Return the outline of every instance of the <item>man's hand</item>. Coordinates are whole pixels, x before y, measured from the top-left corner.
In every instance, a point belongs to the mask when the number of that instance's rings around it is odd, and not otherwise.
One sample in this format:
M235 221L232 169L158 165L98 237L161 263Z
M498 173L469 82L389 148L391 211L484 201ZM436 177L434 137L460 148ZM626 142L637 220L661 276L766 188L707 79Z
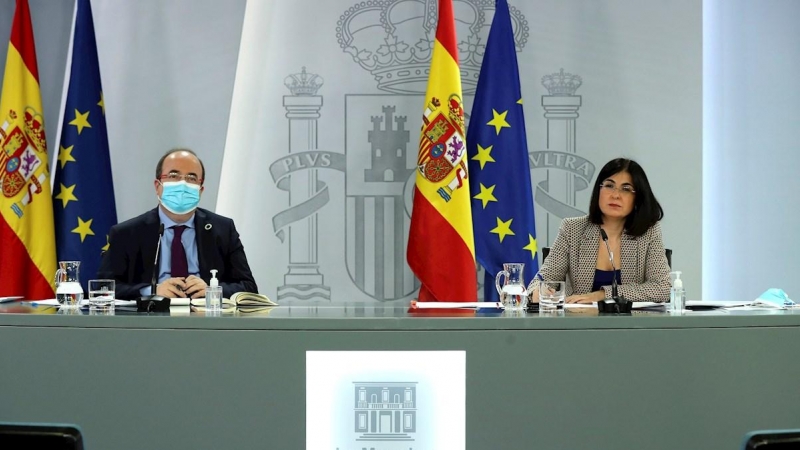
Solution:
M605 293L603 290L599 290L587 294L573 295L566 298L566 303L578 303L589 304L600 301L605 298Z
M184 292L186 284L183 278L170 278L159 284L158 283L156 294L168 298L183 298L187 296Z
M189 275L185 280L185 288L184 286L185 295L191 298L205 298L207 285L205 281L201 278L193 275Z

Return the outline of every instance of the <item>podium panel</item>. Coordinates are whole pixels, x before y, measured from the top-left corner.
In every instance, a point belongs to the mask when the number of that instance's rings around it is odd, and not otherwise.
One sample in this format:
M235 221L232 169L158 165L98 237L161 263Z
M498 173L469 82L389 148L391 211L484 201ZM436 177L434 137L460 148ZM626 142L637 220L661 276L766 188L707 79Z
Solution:
M680 317L649 315L626 317L422 317L410 315L402 308L345 308L283 308L266 317L60 316L0 314L0 422L74 423L81 428L87 447L120 449L163 448L183 449L214 448L305 448L308 429L307 390L309 352L463 352L465 404L464 441L468 450L526 448L561 449L679 448L736 449L749 430L795 428L800 406L792 392L800 362L794 355L800 344L800 314L702 314ZM404 404L407 380L394 367L380 382L396 381L399 385L376 390L366 383L363 390L378 395L386 388L394 405ZM352 384L345 393L352 404L342 425L351 435L359 425L358 388ZM375 413L374 421L385 429L403 430L407 416ZM375 441L358 441L358 448L393 448ZM436 420L427 421L425 432L436 433ZM330 416L326 426L339 420Z

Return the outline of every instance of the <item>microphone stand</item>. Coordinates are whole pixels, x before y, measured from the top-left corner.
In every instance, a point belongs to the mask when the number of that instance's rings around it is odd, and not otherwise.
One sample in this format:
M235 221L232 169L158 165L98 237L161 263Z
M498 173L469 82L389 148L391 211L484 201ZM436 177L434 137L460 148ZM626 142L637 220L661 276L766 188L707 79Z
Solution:
M159 264L160 248L161 239L164 232L164 225L162 222L159 227L159 234L155 256L151 281L151 295L147 296L143 296L137 299L137 312L168 312L170 307L171 299L167 297L156 295L157 289L157 281Z
M618 290L618 286L616 273L617 269L614 263L613 254L608 243L608 235L601 227L600 231L602 239L606 246L613 272L612 283L612 299L604 299L597 303L598 309L599 312L612 313L631 313L632 302L619 295Z

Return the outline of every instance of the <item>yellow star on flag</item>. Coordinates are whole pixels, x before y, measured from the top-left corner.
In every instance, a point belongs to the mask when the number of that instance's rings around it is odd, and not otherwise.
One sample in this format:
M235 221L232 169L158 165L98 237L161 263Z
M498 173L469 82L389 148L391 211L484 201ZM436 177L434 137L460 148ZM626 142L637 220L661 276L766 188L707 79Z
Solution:
M60 190L59 194L57 194L55 198L61 200L63 208L67 208L66 207L69 201L78 201L77 197L73 193L76 186L75 184L71 186L67 187L60 183Z
M502 221L498 216L496 219L497 226L494 229L490 230L491 233L498 234L501 244L506 235L516 235L510 228L513 218L506 221Z
M90 229L93 219L88 219L90 220L84 222L79 216L78 219L78 225L79 226L72 230L70 230L74 233L80 234L81 238L81 242L84 242L85 237L88 235L95 235L95 233Z
M491 155L491 153L493 146L489 146L484 149L479 143L477 146L478 150L477 154L470 159L480 161L480 167L482 170L487 162L496 162Z
M508 112L507 110L499 114L495 109L492 109L493 119L488 122L487 125L494 126L497 135L499 135L501 129L506 127L510 128L511 127L506 120L506 117Z
M84 128L92 128L88 121L89 111L85 113L81 113L75 108L75 118L68 124L75 125L78 129L79 136Z
M61 168L63 169L67 162L77 162L71 154L74 146L65 147L61 146L59 152L58 159L61 164Z
M515 103L522 105L523 103L523 99L521 98Z
M493 185L488 188L481 183L480 183L480 193L476 194L473 198L475 199L482 200L484 210L488 203L488 202L492 201L497 202L497 199L493 196L493 191L496 185Z
M538 249L536 240L533 236L529 234L529 244L522 248L531 252L531 256L534 260L536 257L536 253Z
M101 247L101 250L105 252L106 250L107 252L110 247L110 244L109 239L107 234L106 236L107 244L105 246Z
M100 93L100 101L96 104L99 105L101 107L103 115L105 115L105 111L104 98L102 91Z

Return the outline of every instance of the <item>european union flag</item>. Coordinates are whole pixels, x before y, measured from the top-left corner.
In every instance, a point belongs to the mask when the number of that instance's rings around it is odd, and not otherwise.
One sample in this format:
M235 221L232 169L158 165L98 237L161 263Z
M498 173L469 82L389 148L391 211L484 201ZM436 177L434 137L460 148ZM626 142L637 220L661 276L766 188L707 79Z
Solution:
M55 223L57 257L59 261L70 260L81 261L80 277L85 291L88 279L96 278L102 252L108 247L107 235L109 230L117 221L102 89L90 0L77 0L72 55L69 73L69 81L55 174L53 203Z
M473 198L472 208L476 258L485 270L484 297L485 301L498 301L494 280L503 263L524 263L527 280L538 271L537 248L534 214L525 126L515 44L507 0L497 0L495 13L488 38L467 133L470 191Z

